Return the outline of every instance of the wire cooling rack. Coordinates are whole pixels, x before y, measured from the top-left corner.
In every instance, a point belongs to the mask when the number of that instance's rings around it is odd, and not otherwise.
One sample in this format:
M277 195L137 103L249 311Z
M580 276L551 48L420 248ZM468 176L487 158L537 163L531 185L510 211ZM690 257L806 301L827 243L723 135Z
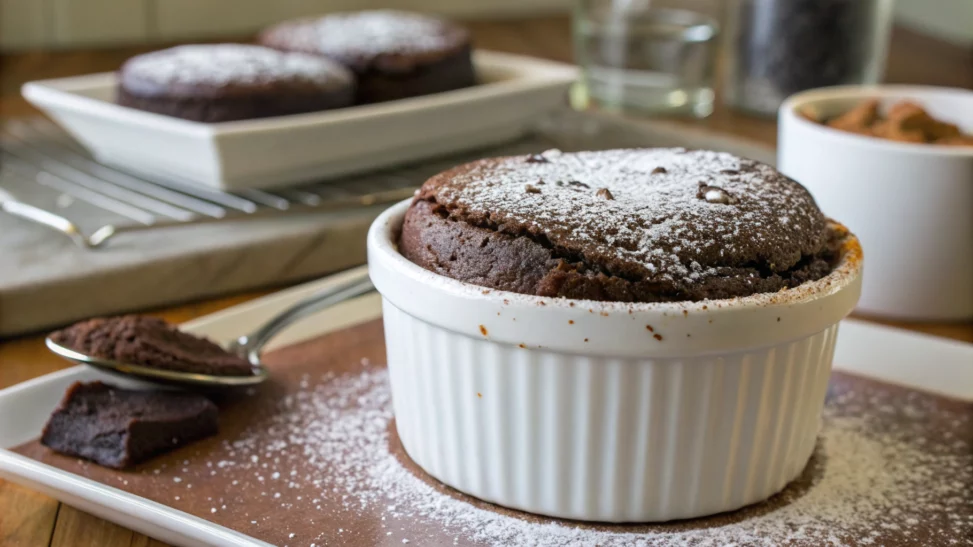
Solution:
M55 229L87 248L102 247L117 233L203 223L275 217L289 214L342 211L406 199L428 177L452 166L484 156L483 150L357 176L272 191L252 190L224 192L153 174L128 171L98 162L58 126L42 117L7 120L0 127L0 210ZM522 142L503 146L503 152L532 151L543 145L536 138L527 138Z

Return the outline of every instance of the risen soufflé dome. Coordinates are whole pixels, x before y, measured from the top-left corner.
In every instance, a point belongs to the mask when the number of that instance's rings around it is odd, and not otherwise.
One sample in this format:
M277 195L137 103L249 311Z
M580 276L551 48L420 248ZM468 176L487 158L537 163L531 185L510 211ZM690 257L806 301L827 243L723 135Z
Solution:
M540 296L627 302L693 301L730 298L773 292L825 277L836 265L847 230L826 218L806 189L768 165L726 153L670 148L666 149L631 149L568 153L552 150L539 154L485 159L462 165L432 177L421 187L406 215L399 241L400 252L413 263L433 272L482 287Z

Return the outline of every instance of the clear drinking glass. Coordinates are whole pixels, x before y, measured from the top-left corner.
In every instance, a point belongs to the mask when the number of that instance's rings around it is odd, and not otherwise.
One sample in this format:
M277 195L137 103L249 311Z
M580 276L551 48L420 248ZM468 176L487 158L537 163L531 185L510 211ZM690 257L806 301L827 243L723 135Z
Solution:
M774 115L785 98L794 93L812 88L846 84L869 84L878 82L883 73L892 17L893 0L728 0L724 37L729 54L724 84L725 103L742 110L763 115Z
M651 0L577 0L574 18L574 39L576 59L582 70L581 89L587 100L605 108L631 110L653 114L677 114L705 117L713 111L713 76L719 24L716 18L703 12L683 8L694 3L672 1L664 3Z

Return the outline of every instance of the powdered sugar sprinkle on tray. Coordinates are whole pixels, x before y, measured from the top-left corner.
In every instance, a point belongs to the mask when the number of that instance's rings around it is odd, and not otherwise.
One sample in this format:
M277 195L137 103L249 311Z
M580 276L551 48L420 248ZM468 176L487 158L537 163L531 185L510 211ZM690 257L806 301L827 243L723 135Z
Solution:
M404 522L425 521L444 531L444 535L489 545L586 546L658 545L669 546L777 545L796 542L809 545L882 545L890 533L937 545L973 530L973 513L963 495L973 480L973 458L970 454L970 440L949 431L934 438L922 427L925 414L933 411L922 404L880 390L835 392L826 410L818 457L820 469L811 485L777 508L753 517L715 526L636 533L579 527L549 520L531 521L479 508L436 489L407 470L389 449L389 424L393 413L386 369L365 365L360 373L341 376L327 375L318 383L309 377L298 392L282 397L274 415L254 425L230 446L233 458L213 463L214 467L250 471L262 477L260 485L287 509L313 511L319 500L296 498L291 492L296 481L311 480L322 498L338 499L346 511L380 511L384 535L421 544L416 538L401 537ZM321 530L317 537L301 537L302 544L336 542L355 525L349 521L339 530ZM921 519L932 512L943 516L950 526L931 531ZM968 418L957 413L954 425L957 432L968 431Z

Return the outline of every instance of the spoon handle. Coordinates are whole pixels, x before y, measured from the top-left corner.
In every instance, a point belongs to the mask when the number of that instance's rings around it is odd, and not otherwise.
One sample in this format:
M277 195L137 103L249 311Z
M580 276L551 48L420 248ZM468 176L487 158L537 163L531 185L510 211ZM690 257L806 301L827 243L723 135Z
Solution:
M265 324L252 333L241 338L238 342L238 352L255 365L260 365L260 355L264 346L278 333L295 322L316 312L372 291L374 287L368 276L367 271L360 271L340 284L323 290L301 301L268 320Z

